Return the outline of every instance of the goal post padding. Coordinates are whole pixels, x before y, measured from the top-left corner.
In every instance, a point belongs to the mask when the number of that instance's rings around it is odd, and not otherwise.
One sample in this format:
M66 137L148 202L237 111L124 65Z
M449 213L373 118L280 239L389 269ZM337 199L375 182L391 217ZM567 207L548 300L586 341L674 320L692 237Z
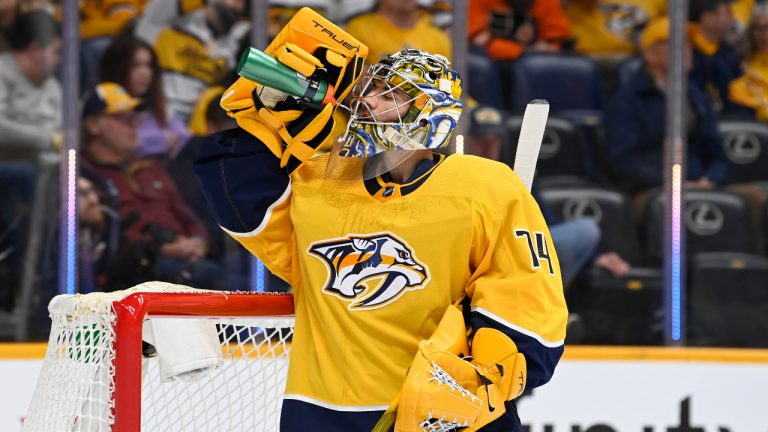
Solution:
M121 292L56 296L49 305L52 327L45 359L23 427L23 431L111 432L228 430L277 431L293 327L293 300L291 295L196 290L188 287L159 282L149 282ZM215 321L224 360L223 365L196 382L161 382L157 358L143 358L142 353L142 329L145 318L161 319L166 317L208 319Z

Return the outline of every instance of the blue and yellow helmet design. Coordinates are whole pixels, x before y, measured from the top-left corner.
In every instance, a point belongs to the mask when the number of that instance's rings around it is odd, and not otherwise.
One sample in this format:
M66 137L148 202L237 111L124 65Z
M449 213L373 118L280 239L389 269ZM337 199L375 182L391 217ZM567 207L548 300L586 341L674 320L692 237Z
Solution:
M460 101L462 80L459 74L451 68L449 61L445 57L413 49L407 49L386 57L376 64L369 67L368 72L353 91L353 97L350 107L350 118L346 133L339 149L339 155L347 157L368 157L390 150L440 149L448 144L459 119L462 109ZM374 111L365 101L365 97L375 90L378 95L391 98L396 116Z

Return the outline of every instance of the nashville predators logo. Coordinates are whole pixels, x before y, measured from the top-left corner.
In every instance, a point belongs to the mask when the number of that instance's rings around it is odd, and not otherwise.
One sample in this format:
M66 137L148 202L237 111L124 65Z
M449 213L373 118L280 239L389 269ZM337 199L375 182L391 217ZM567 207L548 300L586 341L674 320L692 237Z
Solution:
M308 252L322 260L330 273L323 291L352 302L349 306L349 310L373 309L381 307L393 302L403 295L406 291L420 289L426 285L430 278L427 268L416 260L413 250L403 241L388 232L368 235L349 235L345 238L315 242L309 246Z

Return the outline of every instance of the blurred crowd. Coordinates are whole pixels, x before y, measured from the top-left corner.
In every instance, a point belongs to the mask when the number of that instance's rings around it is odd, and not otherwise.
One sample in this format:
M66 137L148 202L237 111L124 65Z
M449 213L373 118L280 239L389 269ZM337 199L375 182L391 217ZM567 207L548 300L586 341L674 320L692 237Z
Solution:
M617 297L616 302L636 301L639 306L626 313L627 326L617 326L609 302L597 301L633 286L660 288L663 163L668 117L666 112L670 29L666 0L468 0L467 143L465 152L513 164L522 111L532 98L549 99L551 115L533 193L549 222L561 264L573 320L569 336L574 341L617 343L661 343L660 292L641 298ZM225 88L234 80L239 54L251 44L250 0L80 0L81 163L78 184L79 249L78 292L117 290L148 280L161 280L210 289L250 290L251 260L219 230L206 205L190 168L204 136L236 125L217 104ZM741 263L766 255L766 205L768 162L759 156L768 122L768 6L756 0L690 0L683 58L679 59L688 77L682 124L687 132L685 186L705 202L725 205L728 222L749 233L743 242L700 242L706 246L689 245L689 259L699 252L741 253ZM60 80L61 4L53 0L0 0L0 274L5 282L0 290L0 308L10 311L17 305L36 192L39 154L57 152L61 145L62 91ZM451 57L452 0L269 0L269 36L273 38L300 7L309 6L338 23L370 48L369 63L403 48L416 48ZM43 245L35 307L42 308L56 291L56 224L52 222ZM713 222L706 211L690 215L693 221ZM273 277L270 289L288 289ZM747 138L725 132L751 130Z

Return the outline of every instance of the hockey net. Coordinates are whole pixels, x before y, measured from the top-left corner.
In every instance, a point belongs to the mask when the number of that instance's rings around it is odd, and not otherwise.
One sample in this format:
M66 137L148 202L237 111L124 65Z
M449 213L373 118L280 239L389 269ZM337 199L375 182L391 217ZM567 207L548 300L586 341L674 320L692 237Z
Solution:
M293 330L293 303L291 295L202 291L183 286L151 281L126 291L55 297L49 306L52 326L46 355L30 407L23 425L23 431L47 432L232 431L277 431ZM210 320L214 322L222 354L219 366L197 381L161 381L159 358L142 355L142 327L146 319L161 320L169 317Z

